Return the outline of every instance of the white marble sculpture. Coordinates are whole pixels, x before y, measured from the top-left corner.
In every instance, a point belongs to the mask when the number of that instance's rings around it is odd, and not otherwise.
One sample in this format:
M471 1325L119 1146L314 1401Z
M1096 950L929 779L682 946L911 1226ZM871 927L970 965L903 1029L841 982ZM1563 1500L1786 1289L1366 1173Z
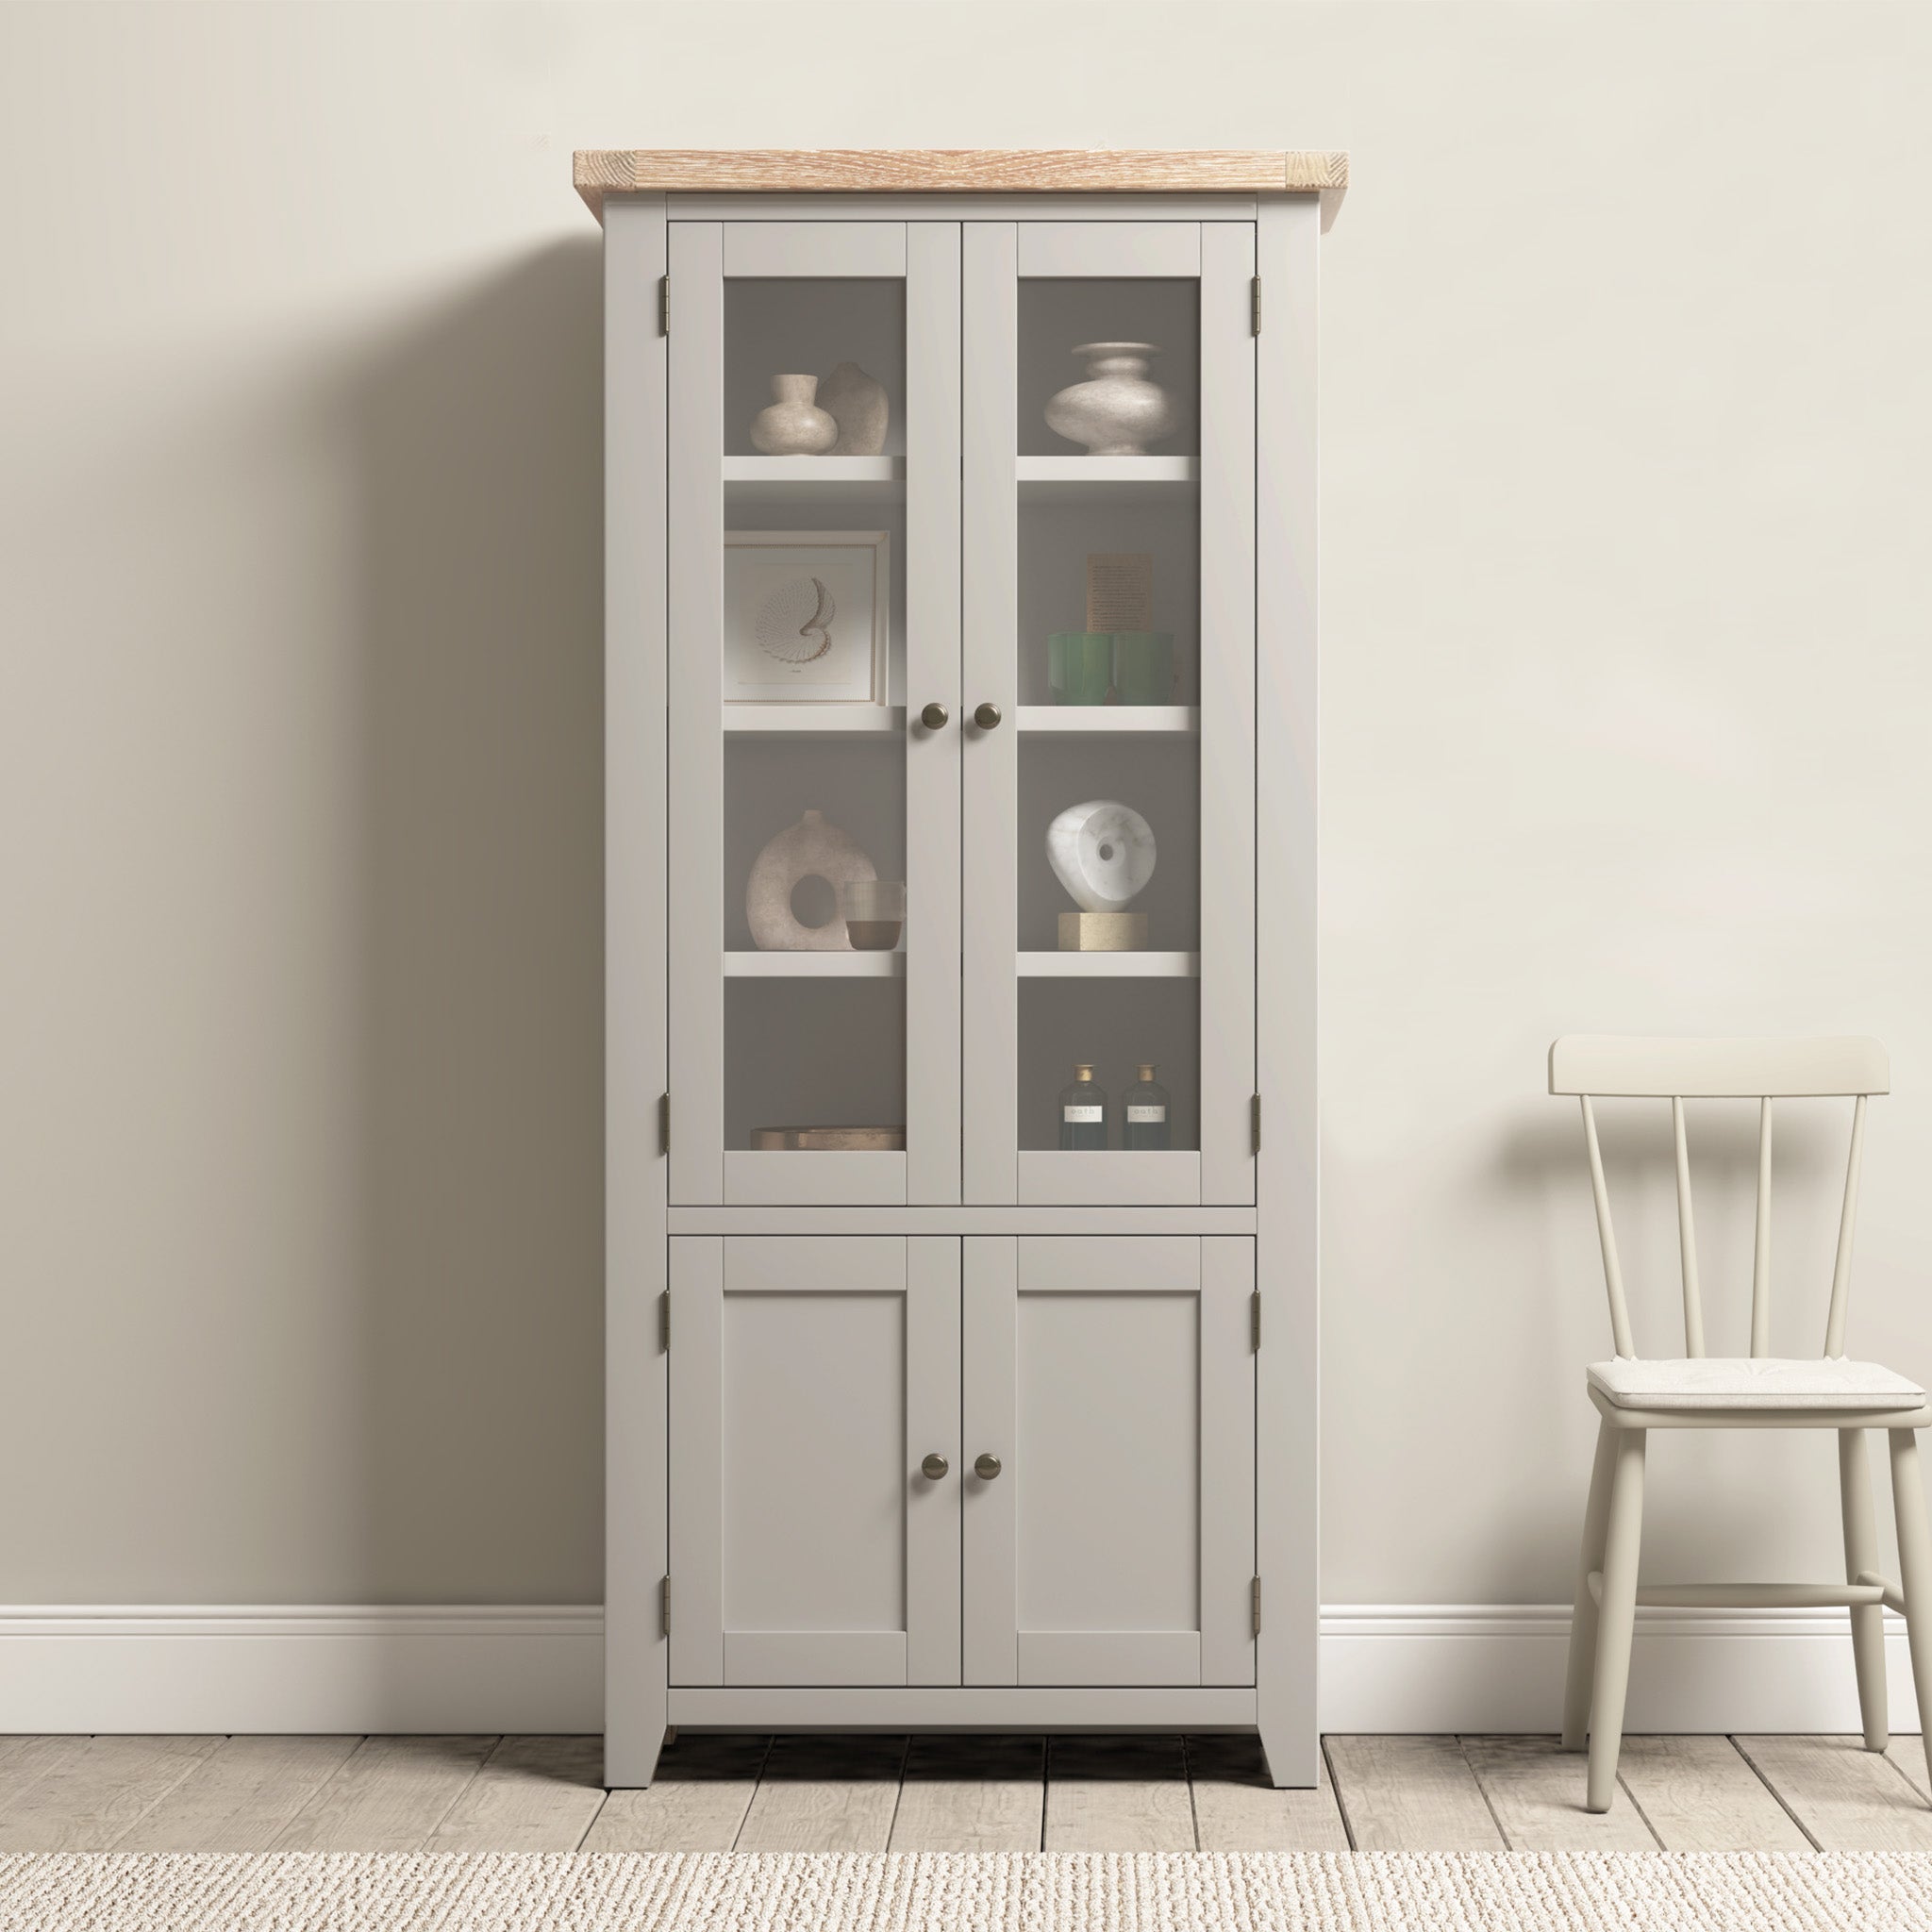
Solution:
M779 374L770 378L774 402L755 415L748 431L754 448L765 455L820 455L829 453L838 438L839 426L833 417L814 401L819 379L811 375Z
M1043 410L1049 427L1069 441L1088 445L1089 456L1146 455L1146 445L1173 434L1180 419L1171 395L1148 375L1148 359L1162 353L1157 344L1130 342L1094 342L1075 346L1072 354L1088 358L1088 380L1056 392Z
M853 361L842 361L819 381L816 403L835 419L839 436L828 454L867 456L880 454L884 450L890 406L885 387Z
M1079 908L1091 914L1123 912L1152 877L1156 861L1156 841L1149 824L1136 811L1120 802L1104 800L1077 804L1058 814L1047 830L1046 850L1053 872Z
M845 921L835 914L824 925L808 926L798 919L791 905L794 889L805 878L817 877L829 883L835 907L839 888L846 883L877 877L873 860L845 831L829 823L819 809L808 809L797 823L781 831L765 845L754 862L746 891L746 916L754 943L761 950L807 951L852 949Z

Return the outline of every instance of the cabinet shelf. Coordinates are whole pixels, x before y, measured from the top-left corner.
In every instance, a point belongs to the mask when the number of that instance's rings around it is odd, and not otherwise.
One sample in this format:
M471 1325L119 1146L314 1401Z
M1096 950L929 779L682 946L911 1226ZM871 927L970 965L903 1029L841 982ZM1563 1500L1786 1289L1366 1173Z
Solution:
M1195 952L1087 952L1081 951L1021 951L1017 956L1019 976L1027 977L1199 978L1199 954Z
M728 736L759 739L808 737L826 741L843 739L867 739L903 733L907 724L905 708L871 705L801 702L783 704L728 704L723 707L722 730Z
M1018 728L1023 732L1057 737L1126 733L1192 737L1199 736L1200 715L1197 706L1022 706L1017 710Z
M906 958L903 952L869 951L781 951L736 950L724 953L724 974L728 977L814 978L893 978L904 976Z
M887 456L793 457L731 456L723 458L723 479L727 499L755 497L770 501L834 500L841 503L889 503L902 501L905 495L905 458Z
M1022 499L1093 500L1128 492L1140 501L1191 498L1198 491L1198 463L1193 458L1168 456L1110 457L1020 457L1016 458L1016 478Z

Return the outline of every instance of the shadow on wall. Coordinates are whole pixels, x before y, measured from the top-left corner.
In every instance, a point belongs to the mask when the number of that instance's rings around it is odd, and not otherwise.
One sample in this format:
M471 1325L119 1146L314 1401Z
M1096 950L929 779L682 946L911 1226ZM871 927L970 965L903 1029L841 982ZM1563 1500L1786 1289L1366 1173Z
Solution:
M601 1597L602 916L600 249L592 237L547 248L440 303L353 368L340 402L361 489L363 852L370 895L363 942L366 1363L358 1415L343 1418L353 1456L364 1459L364 1564L350 1591L364 1600L598 1601Z

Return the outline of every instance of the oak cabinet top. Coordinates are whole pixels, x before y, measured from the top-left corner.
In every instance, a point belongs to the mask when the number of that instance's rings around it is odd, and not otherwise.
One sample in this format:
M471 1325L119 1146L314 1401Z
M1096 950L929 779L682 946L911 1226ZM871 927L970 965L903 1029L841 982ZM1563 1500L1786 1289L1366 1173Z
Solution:
M1325 150L578 150L575 157L575 186L600 221L606 193L683 192L696 193L860 192L991 193L1335 192L1347 187L1347 153Z

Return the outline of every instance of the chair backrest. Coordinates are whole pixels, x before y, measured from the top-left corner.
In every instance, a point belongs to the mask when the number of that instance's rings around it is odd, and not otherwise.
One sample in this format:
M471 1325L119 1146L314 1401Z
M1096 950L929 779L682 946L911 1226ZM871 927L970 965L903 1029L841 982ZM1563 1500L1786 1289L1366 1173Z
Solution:
M1621 1358L1635 1355L1592 1107L1592 1096L1635 1096L1670 1099L1674 1142L1686 1356L1705 1355L1684 1102L1696 1097L1756 1097L1760 1103L1750 1351L1753 1358L1769 1355L1771 1202L1774 1102L1784 1097L1852 1097L1855 1104L1824 1352L1829 1358L1842 1356L1853 1233L1857 1209L1866 1099L1889 1091L1889 1058L1881 1041L1858 1036L1791 1039L1716 1039L1572 1035L1555 1041L1549 1054L1549 1091L1579 1096L1616 1352Z

